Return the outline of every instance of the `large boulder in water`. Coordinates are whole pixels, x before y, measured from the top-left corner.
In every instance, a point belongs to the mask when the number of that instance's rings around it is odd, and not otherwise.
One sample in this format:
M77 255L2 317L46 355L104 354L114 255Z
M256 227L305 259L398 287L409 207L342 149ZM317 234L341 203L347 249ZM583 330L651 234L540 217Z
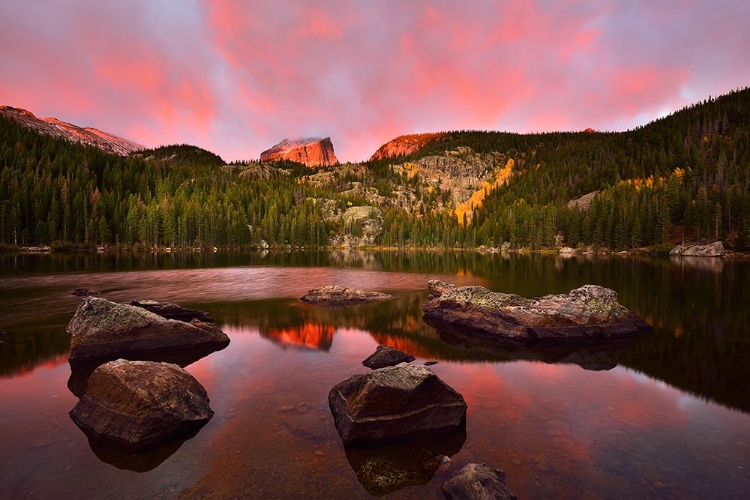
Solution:
M485 464L470 463L463 467L455 477L440 486L447 500L516 500L517 498L508 488L505 483L506 475L504 471L491 468Z
M491 334L503 338L526 342L541 341L589 342L624 338L650 331L651 327L636 314L619 304L617 293L610 289L595 285L585 285L572 291L568 294L552 295L529 299L513 294L493 292L483 287L473 286L454 288L450 285L439 281L429 281L430 297L423 307L425 321L439 329L443 325Z
M129 361L120 359L103 364L94 371L89 380L86 392L70 414L75 423L89 433L131 451L137 451L157 446L176 436L190 432L208 422L214 413L209 406L209 399L203 386L188 372L174 364L145 361Z
M345 305L390 300L392 296L384 293L344 287L337 285L327 285L322 287L309 290L300 300L310 303L333 305Z
M363 365L372 369L377 369L389 366L395 366L401 363L408 363L415 360L414 356L384 345L379 345L374 353L364 360L362 362Z
M71 348L69 359L71 363L110 360L122 357L126 358L130 357L196 349L204 350L209 349L217 350L223 348L229 343L229 339L215 323L193 319L189 322L167 319L143 308L131 305L114 303L103 298L85 298L79 305L74 316L66 328L71 338Z
M365 374L355 375L333 387L329 394L329 403L335 422L336 428L345 445L376 444L430 434L453 431L465 428L465 422L467 405L461 395L442 381L429 368L402 363L394 367L381 368Z

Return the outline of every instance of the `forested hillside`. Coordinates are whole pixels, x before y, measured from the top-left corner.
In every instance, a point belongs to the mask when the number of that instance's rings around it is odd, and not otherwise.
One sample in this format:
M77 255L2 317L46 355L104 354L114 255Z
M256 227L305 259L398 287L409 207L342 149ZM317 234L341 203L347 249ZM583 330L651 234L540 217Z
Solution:
M221 157L192 146L169 146L122 157L36 133L12 121L0 119L0 244L21 246L38 245L135 245L147 247L230 248L252 245L324 246L333 243L397 246L499 246L506 241L513 247L592 246L617 250L685 241L723 240L737 250L750 250L750 88L696 104L636 130L618 133L595 132L532 134L457 131L439 134L417 151L405 156L315 170L289 162L225 165ZM597 192L589 203L570 203L577 198Z

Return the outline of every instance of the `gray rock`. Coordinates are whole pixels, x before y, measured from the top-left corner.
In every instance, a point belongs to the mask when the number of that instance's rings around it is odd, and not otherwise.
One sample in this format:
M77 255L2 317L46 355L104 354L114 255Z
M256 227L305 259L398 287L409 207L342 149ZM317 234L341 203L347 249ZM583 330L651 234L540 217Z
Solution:
M362 364L367 367L373 369L377 369L397 365L403 362L408 363L415 360L415 357L411 355L390 347L382 345L379 345L374 353L364 360Z
M424 320L439 329L442 324L455 328L466 328L504 338L526 342L535 341L592 341L627 337L650 331L651 327L634 313L619 304L617 294L613 290L595 285L585 285L566 294L552 295L529 299L513 294L498 293L479 286L470 286L452 289L449 284L438 281L429 281L430 298L423 306Z
M89 380L86 392L70 413L71 418L82 429L128 450L137 451L154 447L205 424L213 415L205 389L194 377L177 365L144 361L128 361L120 359L103 364L96 369Z
M439 378L427 367L403 363L396 366L378 369L366 374L355 375L335 386L329 393L329 405L335 421L336 428L345 445L376 444L419 436L464 429L467 406L462 396Z
M725 255L725 250L722 241L718 241L705 245L684 246L678 245L670 251L670 256L701 257L720 257Z
M199 349L203 351L207 349L221 350L229 343L229 339L216 324L204 322L194 319L188 322L166 319L143 308L125 304L114 303L101 298L86 298L79 305L74 316L67 326L67 332L71 337L71 348L69 359L70 363L125 358L184 350Z
M334 305L343 305L379 301L388 300L393 297L388 294L357 289L348 288L336 285L328 285L318 288L309 290L305 295L300 298L303 301L311 303L320 303Z
M508 488L505 483L506 475L503 471L491 468L485 464L470 463L463 467L455 477L440 487L448 500L516 500L517 498Z

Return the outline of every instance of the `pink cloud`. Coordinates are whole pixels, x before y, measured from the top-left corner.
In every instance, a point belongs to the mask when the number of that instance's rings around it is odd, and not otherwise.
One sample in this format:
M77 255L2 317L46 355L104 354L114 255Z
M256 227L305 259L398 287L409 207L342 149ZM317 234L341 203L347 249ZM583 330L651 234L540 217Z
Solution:
M339 159L364 160L382 143L404 133L459 129L496 129L522 132L585 128L618 129L636 126L667 111L750 83L750 68L744 61L750 49L750 33L742 21L750 17L750 4L737 0L674 2L557 1L461 2L392 1L352 3L341 0L278 3L267 0L252 2L195 0L173 8L142 0L126 5L119 2L78 0L61 5L39 5L17 2L0 5L0 15L6 22L0 36L0 65L9 69L0 82L1 102L118 134L149 145L188 141L221 154L225 159L252 158L284 137L314 135L331 136Z

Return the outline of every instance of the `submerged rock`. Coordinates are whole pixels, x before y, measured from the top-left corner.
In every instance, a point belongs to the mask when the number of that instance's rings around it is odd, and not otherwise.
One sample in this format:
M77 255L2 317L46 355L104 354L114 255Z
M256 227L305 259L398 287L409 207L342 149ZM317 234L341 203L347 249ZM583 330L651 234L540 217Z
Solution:
M203 386L191 375L177 365L145 361L129 361L121 359L103 364L93 372L84 395L69 414L74 422L84 430L131 451L138 451L159 445L178 435L194 430L209 421L214 413L209 406L209 398Z
M376 444L430 434L459 430L465 428L465 422L467 405L461 395L445 383L427 367L403 363L393 367L381 368L366 374L355 375L333 387L329 394L329 405L335 421L336 428L345 445Z
M598 341L633 336L651 330L650 326L634 313L619 304L617 293L610 289L595 285L585 285L566 294L552 295L529 299L517 295L494 292L480 286L470 286L451 289L449 284L438 281L429 281L430 298L423 307L425 321L438 327L443 324L458 328L467 328L475 331L488 333L503 338L527 342L534 341Z
M408 363L415 360L415 357L411 355L390 347L382 345L379 345L374 353L364 360L362 364L367 367L373 369L377 369L397 365L401 363Z
M670 256L701 257L720 257L725 255L725 250L722 241L718 241L705 245L700 245L686 246L678 245L670 251Z
M82 297L93 296L98 295L98 292L84 288L79 288L70 293L72 294L71 295L78 297Z
M194 319L189 322L166 319L143 308L125 304L117 304L101 298L86 298L79 305L74 316L67 326L67 332L71 337L71 348L69 359L71 363L98 360L104 361L119 358L194 349L222 349L229 343L229 339L215 323L210 323Z
M441 489L448 500L516 500L517 498L508 488L505 483L506 475L504 471L491 468L485 464L470 463L463 467L455 477L442 485Z
M303 301L311 303L320 303L334 305L343 305L388 300L392 298L391 295L383 293L343 287L336 285L327 285L319 288L309 290L305 295L300 298Z
M459 453L466 439L466 433L460 431L420 437L373 447L345 447L345 455L358 480L368 493L377 496L383 496L409 486L427 485L440 470L440 476L450 465L450 457Z

